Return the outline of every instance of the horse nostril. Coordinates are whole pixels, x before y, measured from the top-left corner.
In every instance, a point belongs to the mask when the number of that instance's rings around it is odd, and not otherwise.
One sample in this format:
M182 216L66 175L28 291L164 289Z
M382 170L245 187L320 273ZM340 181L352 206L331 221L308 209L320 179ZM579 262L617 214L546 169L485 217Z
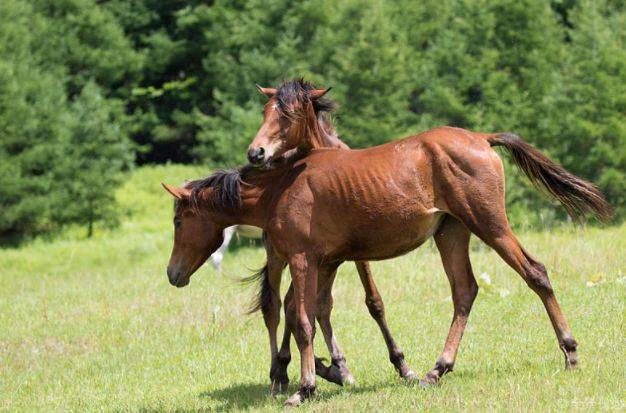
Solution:
M253 148L249 150L247 154L249 162L253 164L257 164L263 161L265 152L263 147L259 147L261 148Z
M167 268L167 273L168 279L171 285L176 285L180 276L181 271L175 271L170 267Z

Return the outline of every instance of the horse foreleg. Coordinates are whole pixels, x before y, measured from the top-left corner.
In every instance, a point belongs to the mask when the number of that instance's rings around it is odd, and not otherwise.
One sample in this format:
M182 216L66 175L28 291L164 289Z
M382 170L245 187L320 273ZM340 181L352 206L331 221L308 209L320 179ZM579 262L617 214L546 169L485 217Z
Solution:
M402 378L413 379L417 377L404 360L404 355L392 336L386 321L384 305L382 298L374 282L368 262L355 262L365 293L365 301L371 316L377 323L381 331L389 352L389 359Z
M286 401L286 405L298 405L314 394L316 385L315 365L313 345L315 330L315 321L317 290L317 280L318 270L316 261L310 259L304 254L298 254L290 258L289 264L291 273L293 292L293 307L287 311L289 327L294 334L300 354L301 368L301 376L299 390Z

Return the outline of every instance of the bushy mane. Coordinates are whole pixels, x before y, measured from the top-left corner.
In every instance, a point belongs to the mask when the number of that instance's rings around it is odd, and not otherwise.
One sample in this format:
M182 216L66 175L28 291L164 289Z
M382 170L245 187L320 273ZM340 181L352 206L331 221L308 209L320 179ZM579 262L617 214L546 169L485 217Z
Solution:
M287 81L277 88L277 92L275 96L279 107L282 113L288 114L295 105L302 107L311 100L306 92L312 90L316 89L314 85L301 78L291 80ZM326 113L330 112L336 107L335 103L325 98L312 100L314 110L316 114Z
M320 137L320 141L313 145L314 148L323 147L347 147L339 138L332 121L330 113L336 106L335 103L323 97L318 99L311 99L307 92L316 89L314 85L306 81L302 78L298 78L284 83L278 87L275 96L280 114L285 117L293 120L303 115L305 111L294 111L295 106L304 109L309 102L312 104L319 127Z
M192 207L196 208L204 201L209 202L211 207L217 210L235 210L241 208L241 197L240 188L242 176L251 170L251 166L248 165L229 170L221 169L217 170L207 177L200 179L187 182L185 188L191 189L191 193L189 201ZM214 192L210 198L206 199L202 198L202 191L207 188L212 188Z

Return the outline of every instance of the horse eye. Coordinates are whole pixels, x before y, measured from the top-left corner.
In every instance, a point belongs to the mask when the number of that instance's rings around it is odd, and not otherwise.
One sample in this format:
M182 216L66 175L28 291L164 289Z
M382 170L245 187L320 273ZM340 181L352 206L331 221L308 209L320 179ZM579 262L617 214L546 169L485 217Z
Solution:
M182 223L180 219L174 219L174 224L175 228L179 228L180 227Z

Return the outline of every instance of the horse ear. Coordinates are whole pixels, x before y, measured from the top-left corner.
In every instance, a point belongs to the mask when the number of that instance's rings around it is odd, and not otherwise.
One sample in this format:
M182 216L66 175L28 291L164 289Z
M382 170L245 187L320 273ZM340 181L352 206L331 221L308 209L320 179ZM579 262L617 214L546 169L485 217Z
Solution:
M276 94L277 90L276 88L266 88L259 86L261 85L256 84L257 89L263 94L269 98L271 98Z
M313 100L316 100L321 98L333 88L331 87L324 89L314 89L307 92L308 96Z
M189 196L189 190L185 188L179 188L168 185L164 183L161 183L164 189L168 192L173 196L179 200Z

